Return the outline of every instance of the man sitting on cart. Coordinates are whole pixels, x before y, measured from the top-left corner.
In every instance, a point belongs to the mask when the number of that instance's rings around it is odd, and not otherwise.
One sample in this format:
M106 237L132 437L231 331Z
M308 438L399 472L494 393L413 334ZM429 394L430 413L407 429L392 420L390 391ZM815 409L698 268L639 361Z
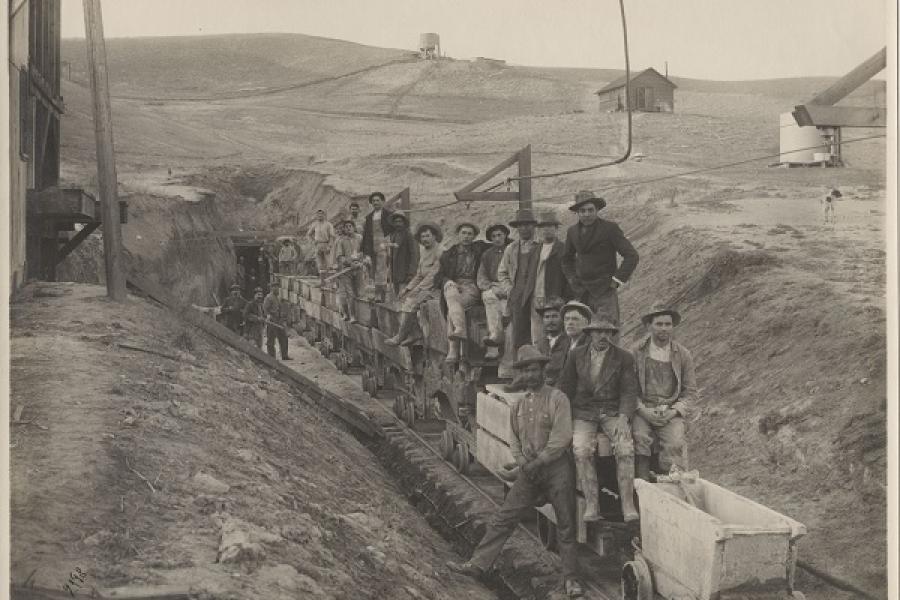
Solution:
M505 466L500 474L503 478L514 482L502 505L494 515L487 531L468 562L462 563L448 562L447 566L451 571L479 578L490 569L522 517L532 511L536 500L541 497L548 497L556 516L559 552L561 559L566 592L570 596L581 596L583 592L578 576L574 469L571 454L568 449L572 441L572 417L568 399L562 392L544 384L544 367L550 359L533 345L525 345L519 349L514 368L525 392L522 399L511 410L510 422L513 433L509 448L516 463Z

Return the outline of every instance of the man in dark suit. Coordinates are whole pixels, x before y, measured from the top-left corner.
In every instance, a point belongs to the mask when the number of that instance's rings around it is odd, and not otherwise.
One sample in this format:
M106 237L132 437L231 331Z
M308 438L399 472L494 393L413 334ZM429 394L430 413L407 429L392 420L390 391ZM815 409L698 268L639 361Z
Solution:
M373 192L369 197L369 201L372 207L372 211L366 215L362 233L361 252L370 258L371 278L378 295L383 299L387 281L387 273L390 267L387 261L388 252L387 247L392 229L391 217L392 212L384 207L386 197L380 192Z
M561 356L568 346L566 338L562 328L561 310L564 304L563 299L556 297L543 299L535 308L535 312L539 315L542 322L543 332L535 344L540 351L550 359L545 370L545 381L549 385L554 387L564 360ZM551 365L554 365L554 371L550 372Z
M609 315L615 324L619 324L619 307L617 289L627 282L637 265L639 257L637 252L616 223L599 218L597 213L606 206L606 201L589 191L581 191L576 194L575 201L570 210L578 214L580 221L568 229L565 252L562 261L562 267L575 298L590 306L594 312ZM622 257L621 265L617 265L617 255Z
M400 212L396 212L391 215L393 231L390 236L390 240L387 245L390 250L391 269L390 274L395 296L399 296L401 291L415 276L418 264L418 243L409 229L409 221L407 216Z
M611 445L617 464L617 476L624 520L628 522L639 519L633 502L634 448L630 421L637 407L638 383L632 356L629 352L612 344L612 340L619 328L607 317L598 315L583 330L591 336L591 344L576 347L570 351L559 380L558 388L570 398L573 411L573 447L577 472L587 504L583 521L594 521L602 519L598 511L599 485L593 459L595 452L602 453Z

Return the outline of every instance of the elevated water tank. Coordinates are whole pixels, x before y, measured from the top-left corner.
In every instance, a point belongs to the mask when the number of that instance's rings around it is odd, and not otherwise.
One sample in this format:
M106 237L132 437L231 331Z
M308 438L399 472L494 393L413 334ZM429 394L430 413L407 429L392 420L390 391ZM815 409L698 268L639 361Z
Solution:
M825 153L829 151L829 146L822 136L818 128L814 126L806 126L802 127L797 124L791 112L787 112L780 115L780 163L808 164L817 162L815 153Z
M440 39L438 33L421 33L420 35L419 48L422 58L434 58L440 56Z

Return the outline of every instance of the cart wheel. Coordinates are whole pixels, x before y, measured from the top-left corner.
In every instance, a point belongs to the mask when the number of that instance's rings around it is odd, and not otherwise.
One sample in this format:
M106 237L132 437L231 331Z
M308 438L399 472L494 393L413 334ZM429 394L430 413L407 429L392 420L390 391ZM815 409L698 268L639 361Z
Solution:
M447 461L452 461L454 450L454 441L452 433L446 429L442 432L439 447L442 458Z
M456 458L454 462L458 472L464 475L468 472L471 461L468 446L464 441L457 445Z
M538 511L537 516L537 526L538 536L544 548L550 551L556 551L557 547L557 529L556 524L552 522L549 518Z
M649 567L642 556L636 555L635 560L624 563L621 580L622 596L623 600L653 600L654 596L653 585Z

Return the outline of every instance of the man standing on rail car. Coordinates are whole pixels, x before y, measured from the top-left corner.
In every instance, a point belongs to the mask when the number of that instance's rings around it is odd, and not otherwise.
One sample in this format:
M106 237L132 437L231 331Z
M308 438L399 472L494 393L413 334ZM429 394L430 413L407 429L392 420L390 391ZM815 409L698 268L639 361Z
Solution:
M385 200L384 194L380 192L374 192L368 197L373 210L366 216L362 234L362 252L368 256L371 262L370 277L375 287L377 295L383 300L387 281L387 272L389 268L387 260L387 250L386 243L392 231L392 227L390 219L392 212L384 208Z
M541 243L535 283L533 306L540 306L547 298L568 298L571 294L566 278L562 269L562 260L565 250L565 244L558 239L558 233L559 221L554 211L546 211L541 214L537 225L540 233ZM531 336L534 343L544 337L544 324L536 310L533 314L531 329Z
M569 282L574 298L590 306L594 312L609 315L614 323L619 326L620 316L617 289L626 283L636 267L639 259L638 253L627 239L618 224L598 217L598 212L606 206L606 201L589 191L581 191L576 194L575 201L570 210L578 214L579 222L568 229L562 267ZM622 264L617 266L617 255L622 256Z
M343 220L338 226L339 234L335 247L335 259L338 272L348 271L337 276L337 293L339 309L343 318L351 323L356 323L356 301L362 288L362 271L364 267L364 259L368 260L360 251L361 236L355 232L355 226L352 220L348 218Z
M395 295L399 296L400 292L416 274L418 262L418 243L409 229L409 221L406 215L398 211L391 214L392 231L388 244L391 268L390 273L391 282Z
M447 307L447 330L449 351L444 361L451 363L459 360L460 344L467 340L467 328L465 311L480 301L480 291L476 283L476 278L482 256L488 245L484 240L474 240L480 230L474 223L464 222L457 226L458 242L441 255L439 270L434 279L434 286L442 290Z
M241 286L237 284L233 284L230 288L230 293L223 303L221 311L224 317L226 327L235 333L240 334L241 325L243 321L243 311L246 306L246 302L241 295Z
M257 286L254 291L254 297L245 307L243 313L244 323L245 321L244 332L245 338L255 344L257 348L262 348L263 326L265 322L265 312L263 308L263 289Z
M282 240L282 245L278 253L278 269L280 274L285 275L293 275L295 271L294 267L297 257L297 252L290 239L286 238Z
M573 447L577 471L586 503L583 521L595 521L603 518L599 513L599 485L593 459L594 453L611 445L617 464L617 477L624 520L628 522L639 518L633 502L634 450L630 420L636 408L638 383L632 356L629 352L614 345L611 341L619 329L608 316L596 316L583 330L590 333L591 341L590 345L578 346L570 351L559 379L559 389L571 398L573 410Z
M659 467L666 474L675 466L682 469L686 466L681 461L684 444L684 420L688 407L698 397L692 355L684 346L672 339L672 330L682 321L679 311L657 302L641 319L649 331L649 335L637 345L633 351L639 387L639 394L636 412L633 418L632 429L635 447L637 477L649 481L651 452L654 436L658 439L660 447Z
M526 344L532 343L532 321L538 318L532 311L541 244L533 238L537 221L530 209L519 209L510 225L517 230L518 239L508 245L498 268L498 278L501 286L508 293L507 312L511 318L513 351Z
M499 354L499 348L504 344L504 331L503 320L507 306L506 302L507 292L500 284L497 273L505 249L508 244L509 228L502 224L495 224L488 227L485 234L486 239L492 244L483 254L476 278L476 283L481 291L483 304L484 304L489 335L482 339L482 343L487 349L484 358L497 358Z
M330 266L330 256L332 252L332 247L336 239L335 231L333 226L330 222L326 220L326 212L320 208L316 213L315 221L310 226L308 232L308 237L312 240L315 245L316 257L316 265L320 279L323 283Z
M287 328L291 325L291 309L290 304L280 298L279 284L276 280L271 286L271 290L263 302L263 308L266 320L266 343L268 355L276 357L275 344L276 337L280 345L281 361L289 361Z
M512 433L509 447L516 463L505 466L501 476L514 482L502 505L494 515L488 528L469 561L464 563L448 562L447 567L454 572L480 578L490 569L522 517L532 510L538 497L548 497L556 515L558 544L567 594L571 597L583 595L582 586L578 579L578 569L576 539L576 510L574 469L571 455L568 449L572 441L572 421L569 401L565 394L544 383L544 367L550 359L532 345L526 345L520 348L514 367L517 372L517 378L525 392L523 398L511 409L510 422Z
M397 335L385 340L385 344L393 346L399 345L408 346L416 344L421 338L421 331L417 331L417 323L416 314L420 306L432 298L436 292L434 288L434 279L440 267L440 258L443 252L443 247L439 244L442 240L442 230L437 224L425 222L418 226L415 236L422 248L419 252L418 268L415 275L401 290L399 296L401 319Z

